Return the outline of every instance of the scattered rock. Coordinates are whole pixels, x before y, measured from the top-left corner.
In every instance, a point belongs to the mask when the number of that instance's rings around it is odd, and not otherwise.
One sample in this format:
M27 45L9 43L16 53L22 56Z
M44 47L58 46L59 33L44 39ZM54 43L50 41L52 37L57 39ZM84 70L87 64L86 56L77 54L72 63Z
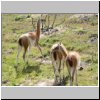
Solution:
M51 34L47 31L42 34L47 35Z
M41 62L43 64L51 64L51 60L48 59L50 58L45 57L43 60L42 57L37 57L39 58L33 57L31 58L37 62Z
M50 34L54 33L59 31L59 30L55 28L56 29L51 29L50 32Z
M95 14L76 14L72 15L69 19L78 18L81 20L88 21L90 17L95 16Z
M98 38L98 34L92 34L88 37L90 38L94 37Z
M43 38L47 35L43 34L42 34L41 33L40 38Z
M51 61L49 60L45 60L41 63L47 64L51 64Z
M81 67L77 70L83 70L83 67Z
M2 80L2 84L8 84L10 82L8 80L4 80L3 82Z
M78 70L83 70L84 68L85 67L86 67L88 63L86 62L81 62L80 64L80 68L79 66Z
M36 83L35 86L53 86L54 84L54 80L52 79L53 80L46 79L48 80L43 80Z
M97 42L97 38L95 37L93 37L89 39L87 43L96 43Z
M47 30L43 31L44 36L45 35L49 35L55 33L59 31L57 28L53 28L55 29L49 29L49 31Z
M87 62L83 62L85 61L81 62L80 66L83 67L85 67L87 64Z
M33 84L32 80L31 79L27 79L21 83L20 86L32 86Z

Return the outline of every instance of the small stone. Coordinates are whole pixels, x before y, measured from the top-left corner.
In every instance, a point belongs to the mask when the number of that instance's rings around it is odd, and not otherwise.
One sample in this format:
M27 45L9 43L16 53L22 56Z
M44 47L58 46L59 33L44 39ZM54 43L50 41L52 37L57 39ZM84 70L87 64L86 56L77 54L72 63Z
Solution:
M83 70L83 67L80 67L79 69L80 71Z

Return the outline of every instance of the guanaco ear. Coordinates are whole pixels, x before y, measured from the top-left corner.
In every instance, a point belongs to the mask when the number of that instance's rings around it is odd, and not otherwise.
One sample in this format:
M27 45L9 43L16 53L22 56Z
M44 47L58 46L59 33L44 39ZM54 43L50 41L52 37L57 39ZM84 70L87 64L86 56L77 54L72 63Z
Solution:
M61 40L59 44L61 45Z
M58 43L60 47L61 43L62 45L61 41Z
M40 17L37 22L38 25L40 22Z
M59 50L60 50L61 42L59 42L58 45Z
M60 42L58 42L58 46L60 46Z

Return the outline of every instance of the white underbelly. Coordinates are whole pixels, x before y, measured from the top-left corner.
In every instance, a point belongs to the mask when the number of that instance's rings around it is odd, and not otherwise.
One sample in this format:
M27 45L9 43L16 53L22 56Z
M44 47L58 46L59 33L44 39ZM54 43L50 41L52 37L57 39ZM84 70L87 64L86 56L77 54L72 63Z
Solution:
M29 40L30 46L35 45L35 40L32 40L30 37Z

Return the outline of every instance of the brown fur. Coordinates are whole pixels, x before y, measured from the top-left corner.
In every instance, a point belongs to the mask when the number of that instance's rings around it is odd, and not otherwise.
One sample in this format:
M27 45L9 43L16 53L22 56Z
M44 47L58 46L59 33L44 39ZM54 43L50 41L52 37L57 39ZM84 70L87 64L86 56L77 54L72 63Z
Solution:
M62 52L56 51L54 52L53 53L54 60L58 60L57 59L58 56L59 60L61 60L63 56L61 53Z
M70 85L73 85L74 77L76 81L76 85L78 85L77 78L77 68L80 64L80 57L78 53L74 51L73 52L69 52L66 60L66 65L67 65L70 78Z
M59 50L59 46L57 46L54 48L52 48L54 49L50 51L52 52L54 56L53 56L56 61L58 56L59 61L60 59L61 61L63 57L66 58L67 57L67 53L68 53L66 49L62 43L61 45L61 50Z
M37 25L37 32L36 30L37 38L37 42L39 40L40 36L40 20L38 20Z
M77 59L75 55L70 55L72 56L68 56L67 59L68 64L72 67L77 65Z
M36 39L36 33L34 32L29 32L29 34L28 32L29 36L32 40Z
M58 53L54 52L53 53L54 60L57 60L57 54Z
M22 40L23 39L19 38L18 43L21 47L22 45Z
M78 53L74 51L73 52L69 52L67 58L67 60L66 60L68 64L72 67L78 66L78 62L80 61L80 57Z
M24 46L25 49L27 49L29 44L28 38L25 36L23 37L21 37L18 42L19 42L19 45Z

